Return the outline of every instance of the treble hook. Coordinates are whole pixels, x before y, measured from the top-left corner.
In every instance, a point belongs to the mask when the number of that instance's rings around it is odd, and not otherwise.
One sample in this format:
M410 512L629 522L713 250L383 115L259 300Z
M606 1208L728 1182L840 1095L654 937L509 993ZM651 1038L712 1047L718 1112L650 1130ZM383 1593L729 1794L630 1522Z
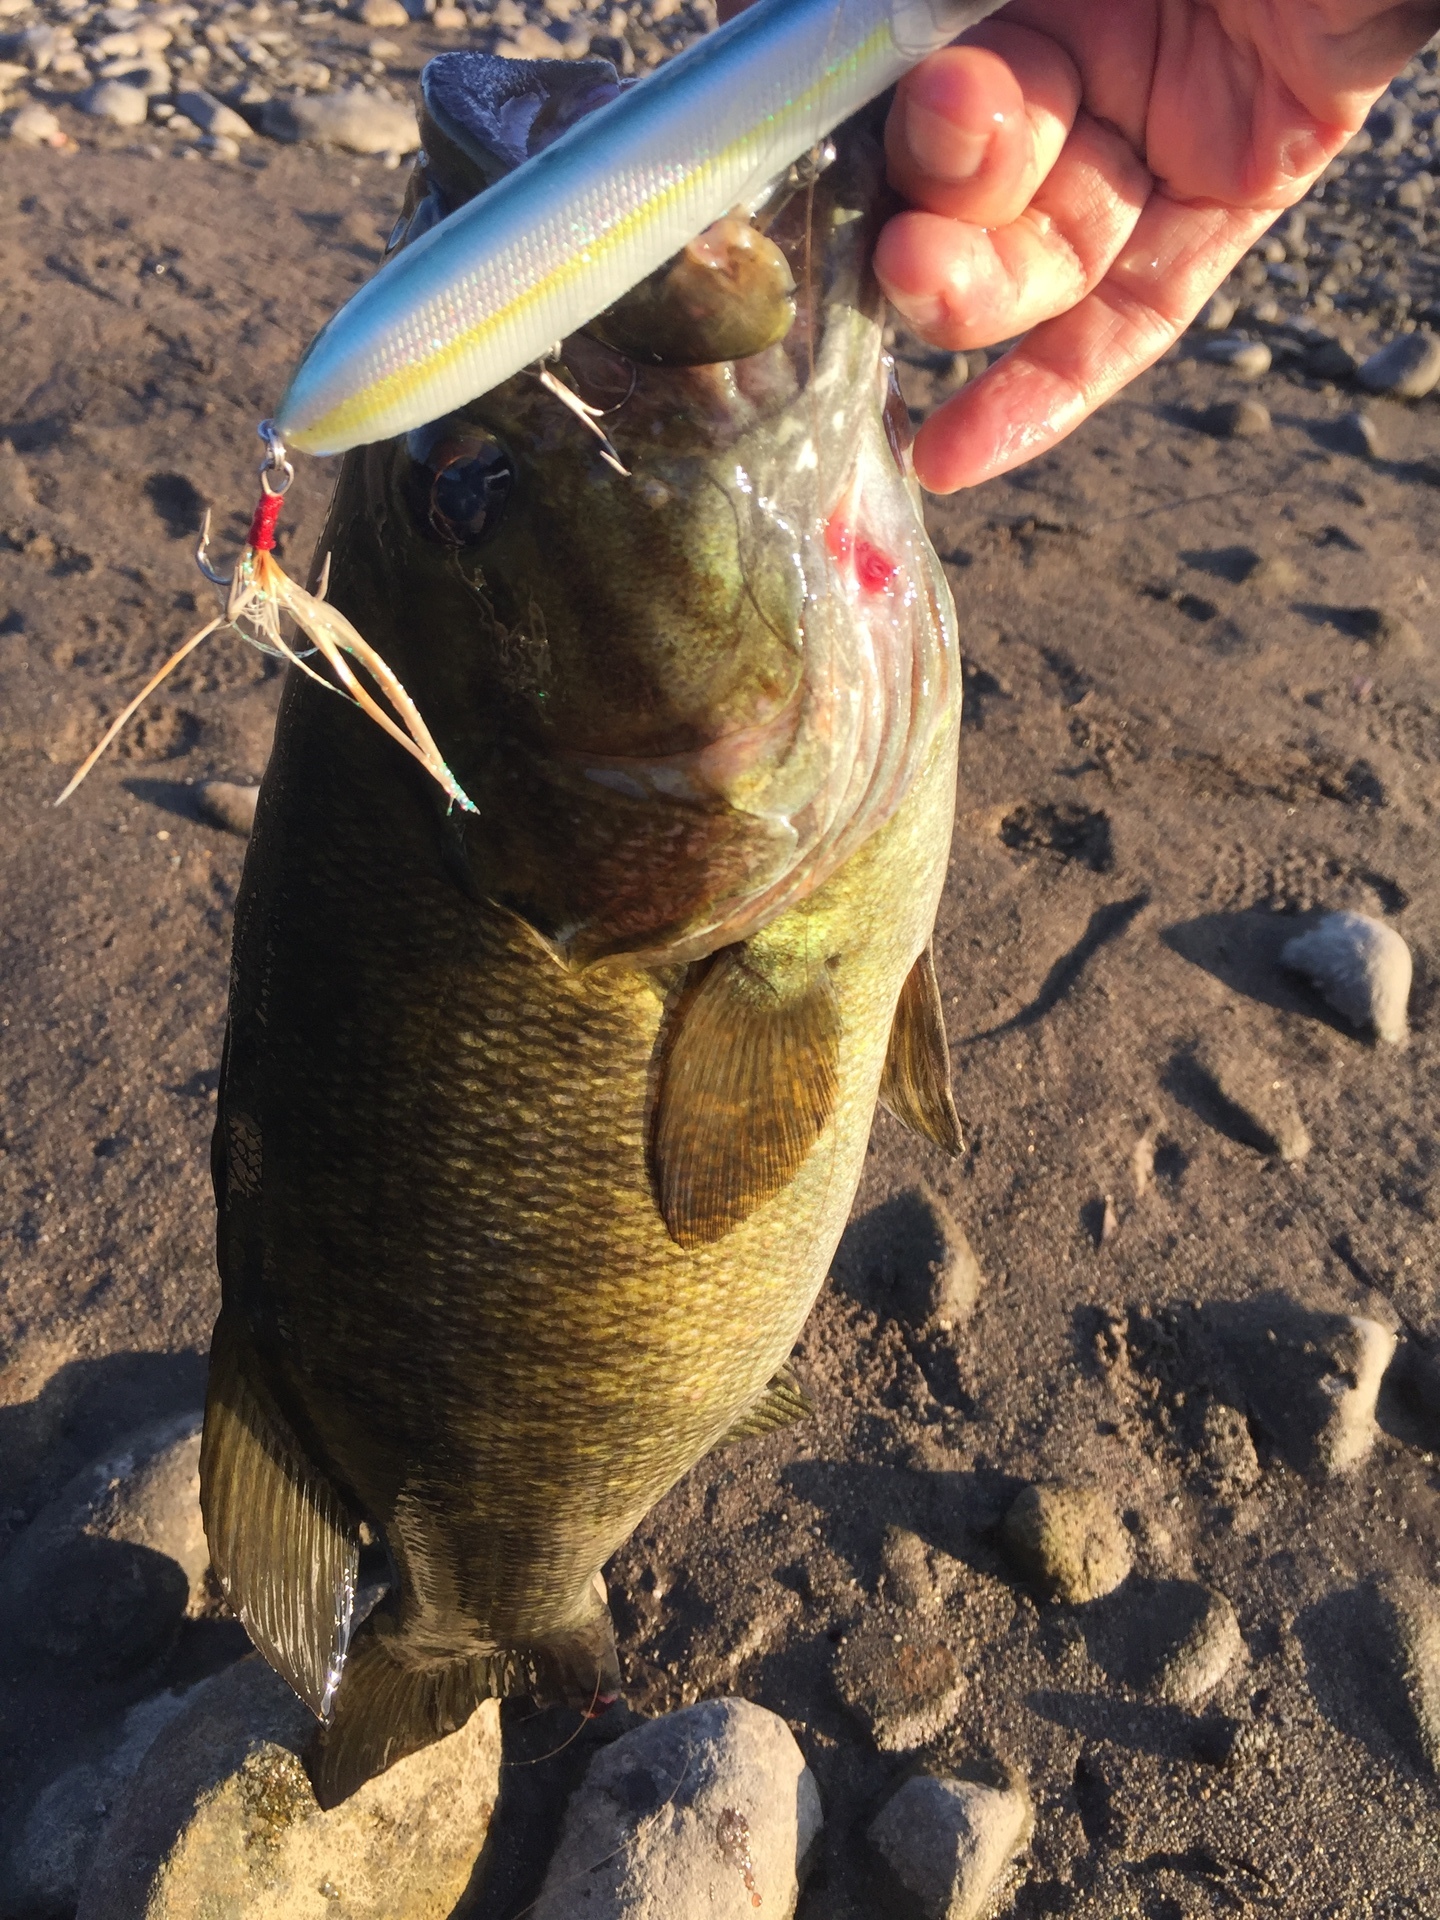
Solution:
M206 508L195 552L196 564L204 576L215 586L227 589L233 584L234 574L222 574L212 567L208 559L208 548L211 524L211 512Z

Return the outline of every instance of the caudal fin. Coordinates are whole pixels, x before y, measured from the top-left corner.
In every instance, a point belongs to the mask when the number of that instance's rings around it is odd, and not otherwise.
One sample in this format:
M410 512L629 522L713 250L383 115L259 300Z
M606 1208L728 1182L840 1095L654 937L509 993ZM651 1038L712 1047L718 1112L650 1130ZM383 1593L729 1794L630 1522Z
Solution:
M618 1662L609 1610L601 1601L598 1612L577 1628L527 1647L466 1656L446 1663L410 1664L403 1659L403 1642L380 1619L356 1635L329 1721L318 1731L306 1755L306 1766L322 1809L339 1805L372 1778L400 1760L464 1726L481 1700L528 1694L544 1705L567 1704L589 1711L610 1703L620 1691Z

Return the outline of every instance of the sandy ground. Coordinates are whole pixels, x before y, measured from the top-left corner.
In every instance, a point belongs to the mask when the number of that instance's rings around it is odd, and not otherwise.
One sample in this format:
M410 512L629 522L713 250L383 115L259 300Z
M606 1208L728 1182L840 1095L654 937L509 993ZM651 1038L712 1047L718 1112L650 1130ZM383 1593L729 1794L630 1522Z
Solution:
M886 1911L868 1877L862 1828L915 1757L879 1752L839 1701L830 1672L841 1646L879 1630L946 1641L968 1681L960 1713L923 1761L1024 1777L1038 1818L1013 1910L1019 1914L1440 1916L1440 1805L1372 1635L1365 1582L1387 1568L1435 1581L1440 1570L1440 1435L1397 1390L1382 1396L1380 1440L1356 1473L1329 1481L1298 1471L1262 1431L1254 1490L1215 1489L1184 1408L1202 1388L1182 1332L1197 1310L1265 1296L1374 1316L1410 1342L1436 1342L1440 747L1440 492L1427 476L1436 404L1375 403L1383 458L1338 451L1351 396L1281 371L1250 388L1196 356L1194 339L1048 459L932 512L967 649L966 746L938 953L968 1152L952 1164L880 1118L855 1216L859 1222L927 1180L966 1229L986 1276L978 1311L963 1329L917 1331L852 1233L797 1355L818 1419L707 1461L659 1507L610 1570L631 1708L644 1713L737 1690L787 1716L818 1776L829 1825L801 1920L854 1920ZM80 153L6 151L0 177L0 844L0 1221L0 1524L15 1530L71 1472L144 1415L194 1401L216 1300L207 1158L241 842L197 817L194 782L261 771L279 680L230 638L203 650L66 809L48 805L103 717L209 606L189 556L201 503L214 503L220 553L242 532L258 445L248 437L310 332L372 266L404 185L378 162L268 147L233 166L148 159L115 134ZM1161 1704L1127 1681L1103 1615L1039 1604L999 1556L996 1523L1023 1479L1090 1475L1114 1493L1136 1550L1138 1618L1178 1579L1200 1579L1234 1603L1245 1652L1203 1704ZM1273 964L1292 915L1343 904L1388 917L1416 953L1412 1044L1401 1052L1359 1039ZM128 1682L4 1672L0 1792L11 1811L130 1698L235 1657L237 1628L197 1622L163 1672ZM1282 1165L1196 1089L1193 1050L1222 1040L1291 1085L1314 1145L1303 1165ZM558 1794L595 1731L549 1763L513 1773L501 1863L469 1910L508 1920L530 1899ZM930 1609L885 1574L884 1534L898 1524L925 1542ZM307 464L288 525L291 563L303 564L324 512L327 474ZM1229 440L1205 431L1205 408L1247 393L1270 406L1273 432ZM574 1722L509 1713L515 1758L549 1750ZM1156 1178L1138 1192L1133 1153L1152 1142ZM912 400L926 404L932 376L910 365ZM1099 1245L1105 1195L1119 1230Z

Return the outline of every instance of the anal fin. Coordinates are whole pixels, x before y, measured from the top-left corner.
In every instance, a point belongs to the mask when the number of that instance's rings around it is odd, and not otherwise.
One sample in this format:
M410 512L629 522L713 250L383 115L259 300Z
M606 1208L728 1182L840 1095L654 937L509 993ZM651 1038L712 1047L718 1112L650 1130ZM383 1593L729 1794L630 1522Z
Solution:
M880 1087L880 1100L903 1125L953 1156L964 1151L964 1140L952 1092L950 1059L932 947L927 945L908 975L899 995Z
M787 1364L772 1377L759 1399L726 1432L715 1445L722 1446L741 1439L759 1437L813 1416L814 1407Z
M614 1702L621 1682L609 1607L597 1597L595 1610L576 1627L528 1647L467 1655L445 1662L407 1663L400 1635L386 1616L378 1616L358 1635L328 1722L317 1730L304 1759L320 1805L327 1810L340 1804L372 1778L409 1755L461 1728L484 1699L529 1695L542 1705L566 1704L592 1713Z
M654 1138L659 1205L672 1237L686 1249L718 1241L794 1178L833 1112L838 1090L840 1016L828 970L821 966L791 988L781 987L747 960L745 948L733 948L718 955L682 1016L670 1050L661 1090Z
M264 1657L319 1717L329 1712L346 1658L354 1616L359 1549L358 1526L326 1478L315 1467L268 1394L254 1377L254 1363L222 1313L213 1338L201 1454L201 1505L213 1566L225 1597Z

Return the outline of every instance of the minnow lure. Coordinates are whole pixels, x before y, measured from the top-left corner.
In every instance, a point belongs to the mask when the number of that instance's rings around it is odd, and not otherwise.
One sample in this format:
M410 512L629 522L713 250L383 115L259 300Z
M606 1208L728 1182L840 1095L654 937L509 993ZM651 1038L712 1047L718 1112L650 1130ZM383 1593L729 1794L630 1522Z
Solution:
M284 443L321 456L396 436L448 414L537 362L559 341L594 319L727 213L760 206L774 182L838 125L927 55L996 10L1003 0L762 0L581 120L485 191L406 245L330 319L303 355L272 422L260 426L268 449L260 504L234 575L221 578L207 565L204 534L197 557L205 574L227 593L221 615L183 643L120 713L55 803L66 800L142 702L203 639L224 625L313 675L306 653L322 655L345 693L430 771L455 806L472 808L404 688L348 621L287 577L271 553L279 500L292 475ZM541 382L584 419L591 409L541 367ZM347 664L347 655L370 673L399 719L384 711ZM280 615L290 615L312 646L298 653L281 638Z
M728 211L760 202L766 187L848 116L893 84L912 65L997 9L1002 0L762 0L578 122L532 158L399 252L329 320L304 354L275 415L276 426L292 447L328 455L404 433L455 410L535 362L554 344L589 322Z

